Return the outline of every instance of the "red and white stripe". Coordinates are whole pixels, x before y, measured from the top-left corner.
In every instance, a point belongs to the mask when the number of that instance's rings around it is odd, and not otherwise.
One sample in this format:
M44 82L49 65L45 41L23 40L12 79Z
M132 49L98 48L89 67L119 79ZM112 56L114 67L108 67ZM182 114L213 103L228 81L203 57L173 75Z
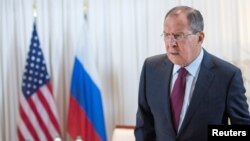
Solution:
M21 95L19 107L19 112L20 114L18 127L17 132L19 141L24 141L28 139L31 141L52 141L56 136L60 136L60 131L58 117L55 103L52 92L51 85L49 82L45 85L40 87L41 88L27 100L25 98L23 94L19 94Z

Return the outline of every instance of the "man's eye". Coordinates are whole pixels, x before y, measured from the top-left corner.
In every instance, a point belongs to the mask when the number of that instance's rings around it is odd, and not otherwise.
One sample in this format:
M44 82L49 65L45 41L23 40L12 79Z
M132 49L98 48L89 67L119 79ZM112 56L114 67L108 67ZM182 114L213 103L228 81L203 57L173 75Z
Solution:
M180 34L176 34L175 33L174 38L177 39L181 38L182 35Z
M170 34L164 34L165 37L170 37L172 35Z

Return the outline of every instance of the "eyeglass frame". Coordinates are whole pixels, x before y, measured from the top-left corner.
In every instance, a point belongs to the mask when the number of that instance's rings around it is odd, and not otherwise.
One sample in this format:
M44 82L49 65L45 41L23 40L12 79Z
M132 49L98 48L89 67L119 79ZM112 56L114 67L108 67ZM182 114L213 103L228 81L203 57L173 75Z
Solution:
M191 33L188 33L186 34L182 32L174 33L162 33L161 36L162 37L164 38L164 41L168 41L172 39L175 41L180 41L188 37L188 36L197 34L199 31Z

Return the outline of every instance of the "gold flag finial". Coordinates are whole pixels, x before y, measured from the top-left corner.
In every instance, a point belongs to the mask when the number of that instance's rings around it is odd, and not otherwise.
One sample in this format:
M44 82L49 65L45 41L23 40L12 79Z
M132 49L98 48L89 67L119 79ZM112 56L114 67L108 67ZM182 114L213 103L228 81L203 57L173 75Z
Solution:
M36 20L37 14L36 1L37 0L34 0L33 3L33 16Z

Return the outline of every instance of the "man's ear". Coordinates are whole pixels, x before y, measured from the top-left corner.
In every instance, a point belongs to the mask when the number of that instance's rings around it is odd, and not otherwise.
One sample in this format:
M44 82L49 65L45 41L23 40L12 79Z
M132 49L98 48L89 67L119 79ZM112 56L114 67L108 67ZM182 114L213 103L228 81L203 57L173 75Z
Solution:
M198 35L199 33L198 37L198 41L201 45L203 43L205 36L204 32L199 32Z

